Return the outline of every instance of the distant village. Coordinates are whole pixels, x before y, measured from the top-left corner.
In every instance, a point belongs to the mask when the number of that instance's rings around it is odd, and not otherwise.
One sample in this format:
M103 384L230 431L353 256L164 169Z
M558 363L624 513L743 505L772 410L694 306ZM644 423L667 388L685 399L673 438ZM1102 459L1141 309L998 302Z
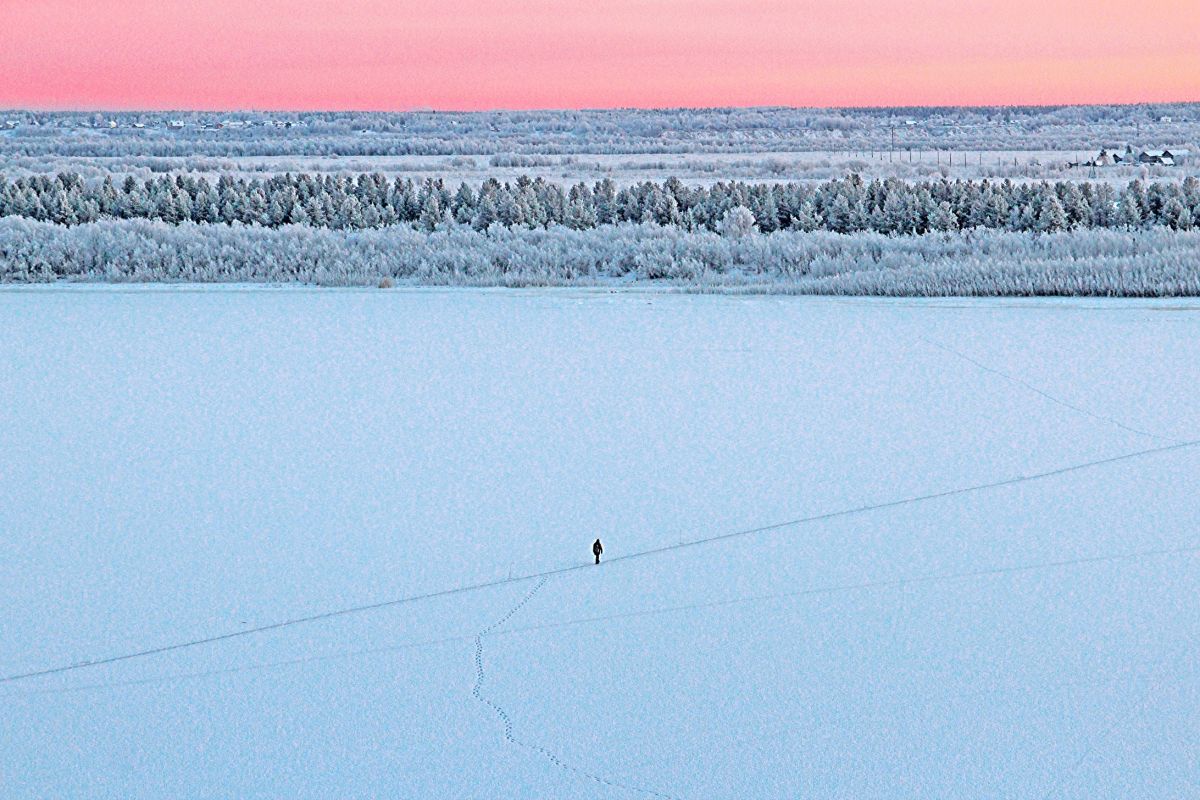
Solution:
M112 111L62 112L0 108L0 154L9 155L171 156L320 155L376 156L484 154L544 154L823 153L843 155L849 162L898 153L919 173L942 166L988 166L992 174L1032 177L1072 168L1095 173L1110 166L1114 175L1145 169L1158 176L1196 172L1200 164L1189 160L1200 139L1200 103L1123 106L860 109L797 109L789 108L462 112L415 109L400 112Z
M1095 158L1071 166L1102 167L1124 165L1136 165L1177 166L1185 164L1191 152L1187 148L1136 149L1128 144L1124 150L1114 149L1101 149Z

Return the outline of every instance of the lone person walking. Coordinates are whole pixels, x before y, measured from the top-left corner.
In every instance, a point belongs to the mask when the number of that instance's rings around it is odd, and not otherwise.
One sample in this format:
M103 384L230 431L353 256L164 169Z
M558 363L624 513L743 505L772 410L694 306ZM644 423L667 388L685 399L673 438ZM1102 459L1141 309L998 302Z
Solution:
M596 539L592 547L592 551L595 557L595 563L600 565L600 560L603 549L600 539Z

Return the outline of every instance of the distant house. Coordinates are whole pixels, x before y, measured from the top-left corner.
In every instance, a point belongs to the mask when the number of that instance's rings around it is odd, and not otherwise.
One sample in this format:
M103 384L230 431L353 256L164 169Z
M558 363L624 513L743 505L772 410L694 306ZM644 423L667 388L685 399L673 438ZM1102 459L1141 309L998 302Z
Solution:
M167 128L173 130L180 130L184 128L184 122L180 120L171 120L167 122Z
M1175 166L1184 162L1190 154L1189 150L1181 148L1169 149L1148 149L1140 151L1137 157L1138 163L1167 166Z
M1123 151L1115 149L1102 149L1095 158L1083 163L1083 166L1101 167L1106 166L1140 164L1162 166L1174 166L1184 163L1190 155L1190 151L1184 148L1162 149L1144 149L1134 150L1130 144Z
M1126 159L1126 154L1114 149L1102 149L1096 157L1086 164L1090 166L1111 166L1122 163Z
M1170 116L1163 115L1165 116L1160 116L1158 121L1161 123L1168 124L1173 122L1173 118Z

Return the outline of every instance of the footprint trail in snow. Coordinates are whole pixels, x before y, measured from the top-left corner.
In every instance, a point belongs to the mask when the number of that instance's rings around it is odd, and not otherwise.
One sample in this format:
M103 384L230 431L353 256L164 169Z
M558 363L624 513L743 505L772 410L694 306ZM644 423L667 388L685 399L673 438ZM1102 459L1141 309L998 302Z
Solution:
M529 593L497 621L480 631L475 638L475 655L476 679L471 693L476 699L490 708L503 724L505 742L538 754L557 767L578 776L608 787L666 800L681 800L675 796L649 789L616 781L587 771L564 761L555 753L540 745L523 741L515 736L512 718L504 708L483 694L482 690L485 680L483 653L483 639L506 623L537 595L548 581L548 576L543 576Z

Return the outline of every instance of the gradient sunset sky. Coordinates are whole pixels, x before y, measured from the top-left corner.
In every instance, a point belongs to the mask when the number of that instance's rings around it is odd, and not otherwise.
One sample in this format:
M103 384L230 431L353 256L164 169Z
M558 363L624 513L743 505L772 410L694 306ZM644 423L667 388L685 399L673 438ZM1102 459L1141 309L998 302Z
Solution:
M1200 100L1200 0L691 0L82 0L0 0L0 106L46 108L381 109L589 108L627 106L1018 104Z

